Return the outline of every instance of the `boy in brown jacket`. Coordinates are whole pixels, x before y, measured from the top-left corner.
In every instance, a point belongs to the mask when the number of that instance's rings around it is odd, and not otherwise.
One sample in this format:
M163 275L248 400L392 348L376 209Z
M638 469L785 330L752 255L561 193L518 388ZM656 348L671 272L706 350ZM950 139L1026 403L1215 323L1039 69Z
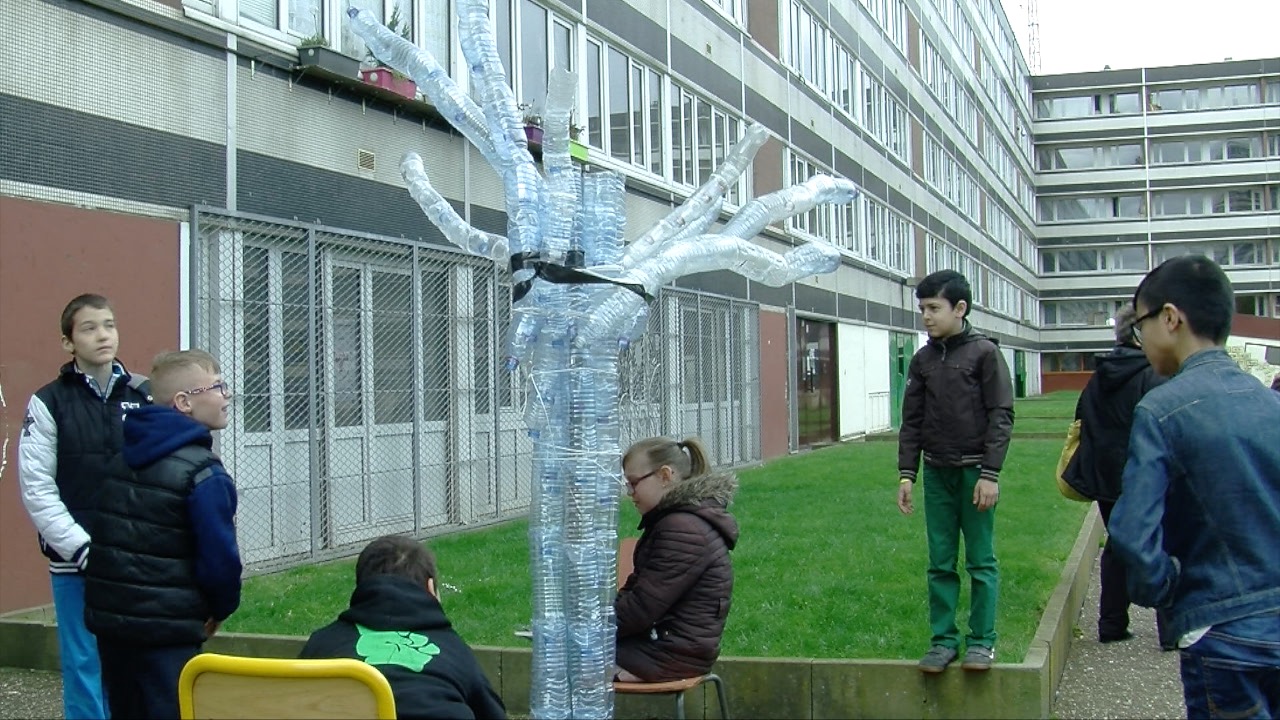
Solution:
M924 459L925 516L929 558L928 578L931 648L918 664L923 673L941 673L959 653L960 634L955 619L960 587L956 566L960 534L964 534L966 567L971 583L971 606L963 669L977 671L989 670L994 659L994 624L999 575L993 544L994 509L999 496L998 476L1007 452L1013 421L1012 385L1008 368L996 343L972 329L966 318L972 301L971 288L962 274L946 269L925 277L915 290L930 342L912 357L903 403L903 415L899 438L899 476L898 507L904 515L913 512L911 495L922 452Z

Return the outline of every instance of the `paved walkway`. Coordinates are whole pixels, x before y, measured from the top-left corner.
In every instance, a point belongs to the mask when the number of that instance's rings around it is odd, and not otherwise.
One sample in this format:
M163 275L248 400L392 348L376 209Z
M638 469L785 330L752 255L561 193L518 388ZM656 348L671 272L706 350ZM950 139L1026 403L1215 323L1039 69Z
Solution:
M1053 707L1052 717L1064 719L1185 718L1177 652L1161 652L1156 634L1154 611L1134 606L1130 611L1130 629L1136 637L1124 642L1102 644L1097 641L1099 589L1099 565L1096 559L1091 585L1076 628L1076 632Z
M1053 705L1052 716L1063 720L1088 719L1161 718L1185 718L1176 652L1161 652L1158 647L1153 611L1142 608L1131 609L1133 640L1103 645L1096 641L1098 594L1098 569L1096 561L1089 594L1082 612L1058 694ZM60 676L56 673L0 668L0 720L27 718L46 720L62 718Z

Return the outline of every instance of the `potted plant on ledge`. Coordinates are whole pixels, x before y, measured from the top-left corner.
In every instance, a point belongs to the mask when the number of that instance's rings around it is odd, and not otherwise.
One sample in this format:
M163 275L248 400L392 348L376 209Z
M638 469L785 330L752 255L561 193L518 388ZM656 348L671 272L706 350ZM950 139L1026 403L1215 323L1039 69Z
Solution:
M529 103L522 103L518 105L518 109L522 112L525 136L530 145L541 146L544 134L541 116L535 112L533 106Z
M304 68L318 68L335 75L350 78L356 78L359 74L359 61L330 48L328 41L322 34L317 33L301 40L298 47L298 66Z
M359 77L365 82L409 99L416 99L417 95L416 83L406 76L381 63L369 52L366 59L372 66L359 69ZM401 28L401 20L399 6L395 6L386 27L390 30L398 34L405 39L412 41L411 30L408 26Z

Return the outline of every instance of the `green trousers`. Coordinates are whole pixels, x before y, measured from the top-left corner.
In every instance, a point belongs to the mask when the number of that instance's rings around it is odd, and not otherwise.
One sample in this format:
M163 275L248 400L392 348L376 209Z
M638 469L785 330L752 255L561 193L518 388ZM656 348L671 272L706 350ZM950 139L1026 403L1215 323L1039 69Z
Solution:
M993 648L996 640L994 627L999 577L998 566L994 551L993 534L995 507L980 513L973 504L973 494L979 475L979 467L948 468L923 465L924 502L929 561L927 578L932 645L940 645L959 650L961 637L955 620L961 586L957 566L960 534L964 535L966 568L971 583L969 629L966 645Z

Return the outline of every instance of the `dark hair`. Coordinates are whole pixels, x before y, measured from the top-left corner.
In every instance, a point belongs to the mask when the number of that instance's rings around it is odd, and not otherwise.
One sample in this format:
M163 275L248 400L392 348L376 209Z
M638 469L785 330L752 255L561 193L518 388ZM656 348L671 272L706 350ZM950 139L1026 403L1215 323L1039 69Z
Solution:
M1210 340L1216 344L1222 345L1229 335L1235 306L1233 289L1227 276L1215 262L1202 255L1184 255L1167 260L1145 276L1137 288L1133 300L1135 307L1140 303L1150 312L1171 303L1185 314L1190 331L1198 337Z
M959 272L952 270L942 270L933 273L922 279L916 288L915 294L918 299L922 300L940 296L946 300L954 307L962 300L966 302L965 318L972 309L972 293L970 285L966 278Z
M628 448L623 457L623 465L636 454L642 453L653 469L668 465L679 474L682 479L703 475L709 471L710 465L707 459L707 452L700 439L692 436L681 441L659 436L638 441Z
M82 294L71 300L62 311L60 326L63 338L71 338L75 322L75 315L82 309L88 307L96 309L111 309L109 302L105 297L97 294Z
M392 575L406 578L421 586L425 586L428 579L434 579L437 575L436 561L432 553L420 542L406 536L389 535L375 539L360 553L356 565L356 579L357 585L377 575Z

